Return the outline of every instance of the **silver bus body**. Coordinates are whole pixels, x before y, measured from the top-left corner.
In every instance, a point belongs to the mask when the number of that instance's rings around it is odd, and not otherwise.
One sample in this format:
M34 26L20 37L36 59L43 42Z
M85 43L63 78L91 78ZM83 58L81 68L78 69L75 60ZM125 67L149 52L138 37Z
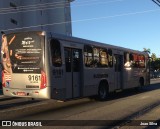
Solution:
M150 84L149 73L149 57L147 53L134 50L106 44L96 42L73 37L66 36L57 34L50 36L43 32L24 32L20 33L15 33L7 35L3 35L3 40L1 50L1 58L3 66L2 79L3 91L4 95L8 96L21 97L42 98L47 99L66 100L83 97L91 96L99 94L101 85L106 85L108 92L112 92L116 90L120 90L143 86ZM18 44L14 47L9 45L13 43ZM8 60L11 64L7 64L7 60L6 57L8 53ZM19 48L18 45L21 45ZM4 70L8 70L7 72Z

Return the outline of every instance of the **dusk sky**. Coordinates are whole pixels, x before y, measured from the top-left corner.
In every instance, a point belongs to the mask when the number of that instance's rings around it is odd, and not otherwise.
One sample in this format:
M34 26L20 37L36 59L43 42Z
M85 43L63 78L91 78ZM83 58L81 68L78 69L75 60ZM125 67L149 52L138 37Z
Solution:
M151 53L155 53L159 58L160 56L160 19L160 7L154 3L150 0L76 0L71 4L72 10L72 20L73 36L82 38L114 45L133 49L142 51L144 47L145 48L151 48Z

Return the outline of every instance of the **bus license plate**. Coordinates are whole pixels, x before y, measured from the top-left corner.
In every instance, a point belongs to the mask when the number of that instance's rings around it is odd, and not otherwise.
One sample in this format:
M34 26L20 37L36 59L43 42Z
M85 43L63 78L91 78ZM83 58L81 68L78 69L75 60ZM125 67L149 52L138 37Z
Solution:
M20 96L26 96L26 93L24 92L17 92L17 95Z

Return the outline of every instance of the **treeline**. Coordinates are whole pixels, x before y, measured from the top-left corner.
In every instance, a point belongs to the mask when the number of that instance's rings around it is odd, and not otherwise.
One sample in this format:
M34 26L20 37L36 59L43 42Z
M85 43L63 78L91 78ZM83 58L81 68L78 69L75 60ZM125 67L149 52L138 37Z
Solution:
M157 57L155 53L152 53L151 55L151 50L149 49L143 48L143 49L146 53L147 51L151 58L151 70L156 71L154 70L159 71L160 71L160 58Z
M151 68L154 70L159 71L160 69L160 58L153 58L155 59L151 58L152 59L151 62Z

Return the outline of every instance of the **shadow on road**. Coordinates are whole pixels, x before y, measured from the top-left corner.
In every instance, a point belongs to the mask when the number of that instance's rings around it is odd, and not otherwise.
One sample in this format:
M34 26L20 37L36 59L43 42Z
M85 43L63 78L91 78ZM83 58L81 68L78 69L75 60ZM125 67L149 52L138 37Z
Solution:
M158 84L153 84L146 86L143 87L139 89L138 90L134 88L132 89L130 89L124 90L118 93L110 93L109 97L108 97L107 101L117 99L123 98L131 96L136 95L147 92L150 92L151 91L160 89L160 83L156 83Z
M46 104L40 106L36 106L32 107L32 112L29 112L29 109L26 109L26 113L25 111L24 114L20 114L19 116L13 117L11 118L21 119L19 118L24 118L28 116L30 117L36 115L40 114L54 113L63 111L65 108L65 110L69 110L74 108L78 108L90 105L97 105L96 107L100 106L102 102L103 103L104 102L104 104L110 103L112 100L117 101L119 101L119 99L122 99L127 97L136 95L151 91L160 89L160 83L156 84L152 84L148 86L143 87L141 90L137 91L134 89L125 90L121 92L117 93L111 93L106 101L101 102L98 101L100 100L94 99L82 99L74 100L62 103L57 102L53 100L46 100ZM157 107L157 104L156 104L152 106L154 107L156 105ZM24 108L23 111L25 110ZM19 110L18 112L20 112ZM158 104L159 106L159 103ZM134 117L134 114L133 115Z

